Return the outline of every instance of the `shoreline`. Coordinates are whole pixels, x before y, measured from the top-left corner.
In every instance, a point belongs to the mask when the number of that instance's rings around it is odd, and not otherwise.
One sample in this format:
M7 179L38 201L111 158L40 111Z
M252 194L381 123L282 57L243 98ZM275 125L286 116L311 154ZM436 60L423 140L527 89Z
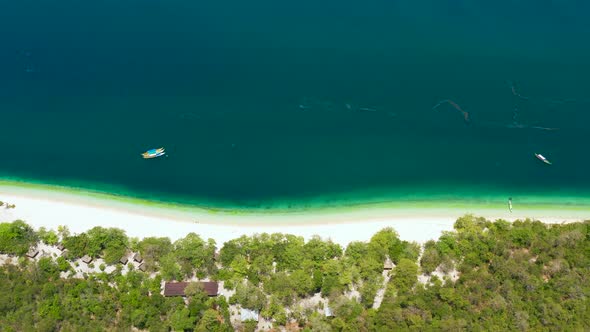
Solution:
M151 198L135 197L133 193L120 194L94 189L16 180L0 178L0 194L6 194L45 198L53 200L75 202L80 204L105 206L127 210L140 208L150 210L150 214L159 211L165 211L168 217L172 210L176 215L185 214L191 215L205 213L210 214L271 216L284 215L329 214L345 212L352 212L374 210L397 210L412 211L416 209L441 210L457 209L490 211L495 210L499 216L508 210L508 196L496 194L477 195L469 192L465 194L456 196L438 193L421 196L415 193L402 196L382 197L366 201L361 198L357 201L353 199L343 200L336 199L323 202L320 199L318 205L314 199L304 199L305 205L297 205L293 207L286 207L282 205L265 205L261 207L243 206L222 206L161 200ZM584 195L561 194L552 196L545 194L524 194L513 195L513 201L515 208L521 211L569 211L590 212L590 194Z
M455 220L464 214L472 214L492 220L503 219L510 221L529 218L551 223L579 221L590 218L590 207L583 205L555 206L551 205L515 204L514 213L509 213L507 204L470 204L452 201L378 204L316 209L292 212L278 211L249 211L210 210L194 207L168 205L116 196L74 190L62 191L49 187L8 185L4 181L0 186L0 200L17 206L13 209L0 208L0 222L10 222L17 219L23 220L35 228L43 227L56 230L59 225L66 225L73 233L80 233L96 226L121 228L131 237L165 236L174 241L193 231L205 239L212 238L220 245L229 240L258 233L285 233L302 236L307 240L315 234L345 246L352 241L365 241L382 228L392 227L399 233L402 240L422 242L438 238L442 232L452 230Z

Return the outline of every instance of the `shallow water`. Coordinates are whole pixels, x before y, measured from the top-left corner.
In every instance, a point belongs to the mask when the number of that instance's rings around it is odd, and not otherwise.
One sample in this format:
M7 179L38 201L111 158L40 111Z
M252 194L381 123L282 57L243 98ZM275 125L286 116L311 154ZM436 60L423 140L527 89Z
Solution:
M0 5L0 29L11 32L0 46L0 114L3 124L0 136L4 151L0 164L0 176L89 188L147 198L201 204L251 207L436 198L483 200L487 197L532 196L588 196L590 175L586 170L590 95L590 45L583 42L590 34L590 3L571 1L558 4L528 1L507 1L486 5L457 1L447 5L432 1L376 1L371 3L303 1L286 5L268 1L201 4L176 0L163 3L154 1L106 1L89 3L28 1ZM143 161L139 153L163 145L169 157ZM462 113L447 102L434 110L432 106L448 98L469 114L470 123L465 122ZM533 153L541 153L554 163L551 167L536 160ZM532 127L561 128L552 131Z

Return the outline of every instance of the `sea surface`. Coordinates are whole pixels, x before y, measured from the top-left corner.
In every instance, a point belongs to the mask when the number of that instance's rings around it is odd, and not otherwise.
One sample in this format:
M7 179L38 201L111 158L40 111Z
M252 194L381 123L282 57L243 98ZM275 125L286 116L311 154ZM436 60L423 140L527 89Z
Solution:
M589 1L496 1L485 4L471 1L310 1L255 1L123 0L75 1L22 0L0 2L0 144L0 178L69 186L148 199L211 206L254 208L350 204L394 200L461 199L479 201L534 196L590 198L590 10ZM168 156L150 160L141 159L142 151L165 146ZM533 153L541 153L554 164L545 166Z

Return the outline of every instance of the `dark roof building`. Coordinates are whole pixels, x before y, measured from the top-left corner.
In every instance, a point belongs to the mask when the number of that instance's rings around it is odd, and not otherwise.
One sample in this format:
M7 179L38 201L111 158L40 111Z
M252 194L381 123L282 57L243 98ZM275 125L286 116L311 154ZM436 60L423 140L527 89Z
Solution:
M138 267L139 270L143 272L146 272L146 268L145 263L141 263Z
M134 255L134 259L133 257L134 261L135 261L139 263L141 263L143 260L140 254L141 253L137 253Z
M164 296L185 296L185 289L191 282L167 282L164 286ZM198 282L203 288L205 292L208 296L218 296L218 282Z
M128 259L127 255L125 255L122 257L121 258L119 262L124 265L127 264L129 259Z

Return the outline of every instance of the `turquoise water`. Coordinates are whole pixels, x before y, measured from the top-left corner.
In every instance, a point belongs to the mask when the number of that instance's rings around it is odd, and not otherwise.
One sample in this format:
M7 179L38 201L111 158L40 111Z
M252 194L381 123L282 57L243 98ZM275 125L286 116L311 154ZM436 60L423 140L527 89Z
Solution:
M415 198L445 198L477 200L513 196L589 196L590 175L587 171L590 111L590 43L590 5L584 2L502 1L487 5L458 1L443 4L435 1L312 2L228 1L217 4L175 0L163 2L150 0L83 2L22 1L0 5L0 30L8 32L0 46L1 177L66 185L153 199L197 204L254 207L280 205L333 204ZM169 157L143 161L139 153L164 145ZM470 114L470 123L465 123L462 113L447 102L433 110L434 104L449 98ZM535 152L544 154L554 165L546 166L533 157Z

